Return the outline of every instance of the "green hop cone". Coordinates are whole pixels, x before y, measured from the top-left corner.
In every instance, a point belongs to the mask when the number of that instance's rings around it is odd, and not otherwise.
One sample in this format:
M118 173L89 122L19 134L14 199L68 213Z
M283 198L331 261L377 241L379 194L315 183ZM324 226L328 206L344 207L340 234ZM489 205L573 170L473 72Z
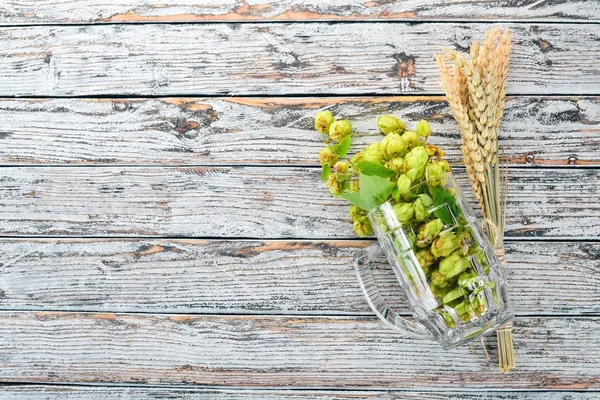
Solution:
M436 218L421 226L418 232L417 237L417 246L422 247L429 245L440 233L443 229L444 225L441 219Z
M334 147L330 146L328 146L324 148L319 152L319 158L321 165L323 165L327 164L331 166L332 166L338 161L339 157L339 156Z
M370 151L374 151L381 152L380 143L381 142L374 142L370 144L363 150Z
M401 136L404 142L408 145L409 149L422 145L422 143L419 138L416 132L412 131L405 131Z
M441 160L428 165L427 165L425 174L427 182L430 186L437 187L442 187L446 185L448 176L447 173L449 170L449 164L445 160Z
M404 158L404 173L413 181L423 176L428 159L428 155L426 149L422 145L411 150Z
M334 121L334 117L331 111L326 110L324 111L319 111L315 116L314 126L317 131L326 134L328 133L331 125Z
M409 191L410 187L411 189L412 182L409 177L403 174L398 178L397 183L398 192L399 194L403 194Z
M363 217L359 217L354 220L353 225L354 231L357 236L364 237L369 236L373 234L373 230L369 221L367 217L365 216L361 216Z
M349 120L339 120L332 123L329 128L329 136L332 140L336 142L340 142L344 138L352 133L352 126Z
M381 152L386 158L390 159L397 156L401 156L405 155L408 150L408 146L407 145L399 134L395 133L390 133L381 140L380 144L380 148Z
M412 219L414 215L414 208L412 204L408 203L398 204L393 206L393 209L400 223L404 225L409 223Z
M437 258L443 257L447 257L459 247L459 241L457 237L454 233L450 232L445 232L435 239L431 246L431 253Z
M449 292L450 289L447 287L443 287L437 286L432 282L434 281L429 281L429 286L432 292L436 298L441 299L443 298L445 294ZM435 271L432 273L432 277L437 272L439 271Z
M463 255L470 255L469 252L470 248L470 244L473 241L471 232L472 232L470 228L468 227L459 227L456 234L459 241L459 242Z
M467 292L464 288L460 287L451 290L443 297L442 301L444 304L448 304L453 302L464 297L467 293Z
M386 166L387 168L392 170L397 173L401 173L403 170L404 159L401 157L395 157L391 159L391 160L387 162Z
M486 306L480 302L478 298L470 300L467 298L457 305L454 308L458 315L461 320L466 322L471 320L472 318L480 316L486 310Z
M422 222L429 218L430 214L427 210L433 205L433 201L429 195L425 194L421 194L417 196L417 199L413 203L415 211L415 219Z
M432 145L427 145L426 148L427 153L430 158L440 159L445 156L445 152L440 148L436 146Z
M387 135L391 133L399 133L403 131L405 127L405 123L401 120L397 118L392 115L382 115L377 120L377 124L379 129L382 134Z
M477 246L477 248L474 253L475 258L479 264L483 267L485 273L488 274L490 269L487 256L486 256L485 252L482 247Z
M476 272L472 269L468 269L468 270L462 272L458 277L458 284L460 287L467 288L473 288L473 286L479 281L478 276Z
M427 183L431 187L442 187L445 183L445 174L440 166L436 164L431 164L426 167L426 175L425 173Z
M358 179L355 179L351 181L348 190L355 193L359 192L359 188L360 188Z
M427 138L430 136L431 132L431 128L429 123L425 120L422 119L418 121L416 128L416 132L420 137Z
M452 280L437 270L436 270L432 272L431 277L431 283L438 288L443 289L449 288L449 286L452 282Z
M330 174L327 178L326 185L332 195L339 195L344 191L347 178L343 176L336 172Z
M352 221L356 220L356 219L365 215L364 211L359 207L357 205L353 205L349 207L349 215Z
M409 230L406 234L407 237L412 246L415 247L416 245L416 235L411 231L413 230Z
M454 319L451 314L447 311L443 309L442 308L439 312L447 326L452 329L453 327L454 329L457 325L456 321Z
M382 164L383 156L380 151L379 144L378 142L370 145L366 148L360 152L354 155L350 161L355 168L360 162L365 161L372 162L378 164Z
M347 162L343 161L337 161L333 167L334 171L344 174L348 172L348 170L349 166Z
M453 253L449 256L441 260L439 264L439 272L449 278L455 277L465 270L470 266L469 260L463 256L460 250Z
M416 253L416 257L419 263L426 274L430 273L429 272L429 269L435 262L436 261L434 256L433 256L429 250L425 249L424 249L422 250L421 250Z
M381 164L383 159L382 155L379 151L375 150L366 150L363 157L363 161L367 161L379 164Z

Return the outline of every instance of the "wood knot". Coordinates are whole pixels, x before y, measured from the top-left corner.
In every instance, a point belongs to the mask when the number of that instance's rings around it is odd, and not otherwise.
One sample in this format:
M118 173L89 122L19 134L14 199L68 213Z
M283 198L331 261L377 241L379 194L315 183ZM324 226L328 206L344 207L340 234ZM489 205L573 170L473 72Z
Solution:
M127 101L113 101L112 104L113 111L114 110L118 112L122 112L126 111L130 108L131 102Z
M535 159L535 155L528 153L526 156L526 163L530 164L534 163Z
M396 61L396 63L393 68L393 74L398 77L403 78L407 78L415 74L415 62L414 57L408 55L404 53L400 53L398 54L394 54L393 57Z
M549 42L543 39L537 39L539 40L535 40L534 42L540 49L543 53L549 52L550 51L554 49L554 46Z
M396 62L392 68L392 73L390 74L394 77L400 78L401 85L401 89L404 93L404 91L410 90L411 85L409 81L409 77L415 75L416 70L415 67L415 58L404 53L399 53L392 56L396 61Z
M200 125L199 122L186 120L176 121L176 130L179 134L191 139L196 138L199 134Z

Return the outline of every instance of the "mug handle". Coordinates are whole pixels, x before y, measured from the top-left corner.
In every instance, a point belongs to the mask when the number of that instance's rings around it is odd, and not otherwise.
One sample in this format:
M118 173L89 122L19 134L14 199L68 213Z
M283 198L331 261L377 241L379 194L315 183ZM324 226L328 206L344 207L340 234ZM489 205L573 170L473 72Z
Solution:
M374 244L357 252L354 258L354 265L359 283L369 305L375 314L384 322L395 329L416 338L429 339L435 339L430 331L421 323L413 319L408 319L401 316L390 307L380 295L377 285L374 279L370 265L373 259L381 255L382 250L378 243Z

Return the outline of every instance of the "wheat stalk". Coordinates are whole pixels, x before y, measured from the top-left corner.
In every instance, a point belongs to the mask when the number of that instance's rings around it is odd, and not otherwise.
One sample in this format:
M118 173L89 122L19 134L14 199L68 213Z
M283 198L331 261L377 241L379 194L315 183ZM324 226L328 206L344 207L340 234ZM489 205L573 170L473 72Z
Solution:
M487 31L483 43L475 41L471 45L469 59L453 50L447 49L436 57L441 74L441 81L449 104L460 130L463 158L472 187L488 226L487 233L495 247L499 257L504 262L503 238L507 192L507 170L499 166L498 149L498 132L505 102L506 86L511 45L509 30L502 32L496 27ZM514 351L512 337L512 324L507 324L498 329L498 340L501 371L506 372L514 367ZM445 64L447 58L453 65L452 71Z
M450 69L445 63L443 55L438 55L436 58L442 77L442 84L449 104L461 132L462 151L468 175L476 197L481 206L483 203L483 197L482 189L475 166L476 164L481 171L482 157L478 149L474 128L468 114L468 98L463 81L466 82L466 77L457 72L453 75ZM480 173L479 178L484 179ZM458 77L458 82L453 78Z

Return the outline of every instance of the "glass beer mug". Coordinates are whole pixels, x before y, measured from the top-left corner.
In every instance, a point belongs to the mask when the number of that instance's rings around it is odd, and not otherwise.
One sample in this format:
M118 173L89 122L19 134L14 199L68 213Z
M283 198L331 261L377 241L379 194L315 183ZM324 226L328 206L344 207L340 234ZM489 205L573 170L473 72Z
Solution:
M388 202L367 214L378 242L356 254L354 264L359 282L369 304L378 317L394 328L414 337L436 339L443 348L450 348L493 331L514 317L507 298L506 275L505 270L451 173L447 173L443 178L438 188L416 187L411 188L413 193L428 193L429 203L417 224L413 219L403 224L402 210ZM380 295L371 270L371 263L381 255L385 255L407 297L413 318L405 318L397 313Z

